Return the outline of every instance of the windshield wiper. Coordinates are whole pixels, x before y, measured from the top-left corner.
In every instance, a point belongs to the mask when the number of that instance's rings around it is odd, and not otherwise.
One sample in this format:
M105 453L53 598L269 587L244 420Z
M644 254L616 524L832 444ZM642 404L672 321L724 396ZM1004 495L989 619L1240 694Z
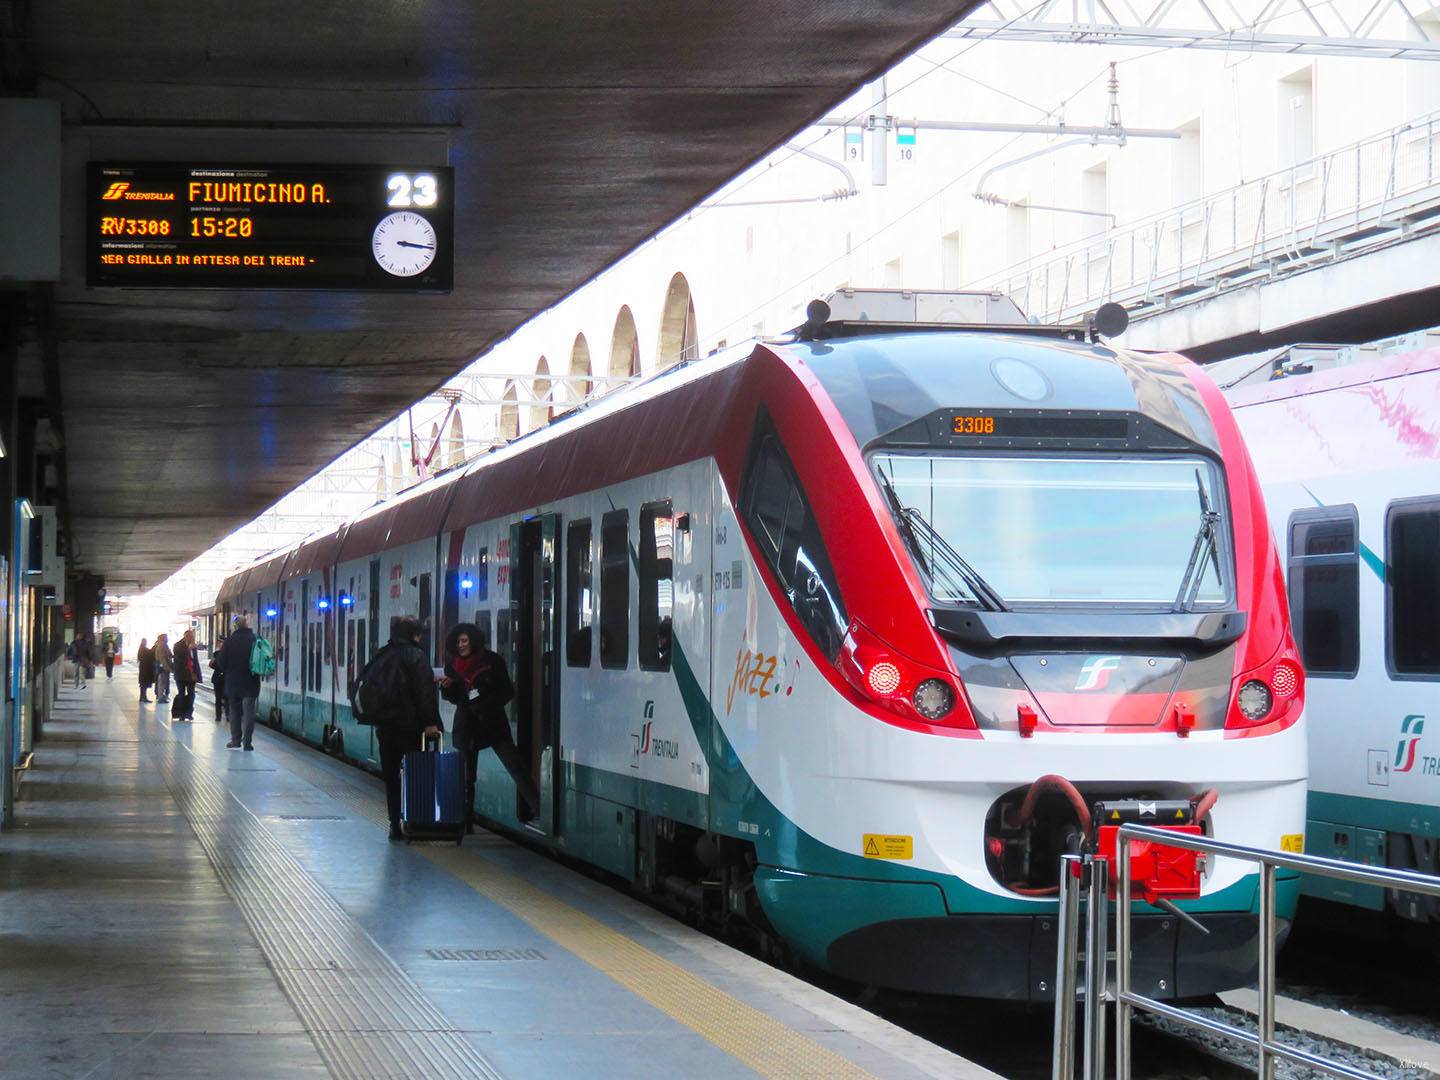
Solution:
M1196 534L1188 564L1178 590L1173 610L1179 612L1190 610L1195 603L1204 574L1204 568L1207 561L1214 565L1217 581L1223 581L1219 558L1217 532L1220 516L1212 507L1207 496L1200 471L1196 468L1195 473L1201 516L1201 522Z
M882 487L891 505L912 554L924 572L933 579L939 577L935 570L942 570L952 586L958 581L984 609L995 611L1008 610L996 591L949 543L931 524L918 509L903 505L889 480L882 471L877 470ZM922 545L930 545L935 562L926 558Z

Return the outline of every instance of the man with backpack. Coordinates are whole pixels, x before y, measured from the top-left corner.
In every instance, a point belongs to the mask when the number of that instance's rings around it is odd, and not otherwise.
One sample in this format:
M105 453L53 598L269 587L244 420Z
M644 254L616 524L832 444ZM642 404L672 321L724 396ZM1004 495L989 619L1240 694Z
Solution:
M401 830L401 766L405 753L419 749L422 737L439 736L442 727L432 669L420 644L422 629L417 619L406 616L392 620L390 641L367 664L351 697L360 721L374 726L386 791L391 840L404 840Z
M241 748L246 751L253 750L252 739L256 716L256 702L259 694L261 673L255 667L265 668L264 655L268 655L269 674L274 672L273 652L266 641L257 638L244 616L236 618L233 630L215 654L213 665L218 675L223 673L223 683L231 728L231 738L226 748Z

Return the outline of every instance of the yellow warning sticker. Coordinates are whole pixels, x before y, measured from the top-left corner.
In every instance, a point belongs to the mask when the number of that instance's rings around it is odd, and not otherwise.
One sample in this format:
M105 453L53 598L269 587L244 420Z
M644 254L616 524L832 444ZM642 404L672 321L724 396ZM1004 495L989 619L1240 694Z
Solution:
M906 835L864 834L862 848L865 857L870 858L901 860L909 860L913 858L913 837Z
M1304 848L1304 838L1303 834L1285 834L1281 836L1280 846L1280 850L1291 853L1303 854Z

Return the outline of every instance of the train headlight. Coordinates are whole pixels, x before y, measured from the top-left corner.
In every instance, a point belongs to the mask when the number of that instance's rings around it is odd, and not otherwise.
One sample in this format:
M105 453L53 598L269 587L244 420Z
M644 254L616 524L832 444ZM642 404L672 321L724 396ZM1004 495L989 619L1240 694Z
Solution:
M917 712L927 719L936 720L947 714L955 705L955 695L949 684L942 680L931 678L920 682L914 691L912 702Z
M1242 714L1250 721L1257 721L1263 718L1270 712L1273 705L1273 699L1270 689L1261 681L1252 679L1242 686L1237 697L1237 704Z

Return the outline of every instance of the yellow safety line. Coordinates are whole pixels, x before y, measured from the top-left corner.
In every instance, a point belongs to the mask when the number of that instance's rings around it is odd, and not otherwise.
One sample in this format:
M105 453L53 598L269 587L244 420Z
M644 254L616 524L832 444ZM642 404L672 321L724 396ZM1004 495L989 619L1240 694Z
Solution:
M765 1077L787 1080L796 1078L842 1078L846 1080L874 1080L870 1072L679 966L488 860L453 847L419 847L424 856L635 994Z
M449 845L420 845L410 848L535 928L539 932L761 1075L774 1080L877 1080L870 1072L618 932L477 853ZM324 791L381 826L389 824L379 803L357 788L343 798L335 789L350 786L310 764L285 748L286 767L298 774L322 777L329 782Z

